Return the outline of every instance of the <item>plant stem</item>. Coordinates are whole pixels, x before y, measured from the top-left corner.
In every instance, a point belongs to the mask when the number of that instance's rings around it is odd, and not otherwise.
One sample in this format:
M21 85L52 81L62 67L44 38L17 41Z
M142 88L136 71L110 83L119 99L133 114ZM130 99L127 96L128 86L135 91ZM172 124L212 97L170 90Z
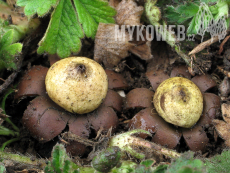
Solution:
M2 144L2 148L1 146L0 151L4 151L4 150L6 146L7 145L16 141L20 140L20 137L16 138L14 138L9 140Z
M7 153L2 151L0 151L0 158L4 160L11 160L11 161L23 164L25 164L40 168L42 168L43 169L46 165L46 163L44 159L33 159L33 160L30 158L22 155L16 154Z
M4 119L6 122L10 124L15 131L19 132L20 131L18 127L8 118L8 117Z
M150 155L162 155L166 156L170 158L177 158L181 156L181 154L173 150L171 150L155 143L148 141L142 138L137 137L133 136L142 133L151 136L151 133L147 131L140 129L137 129L130 131L111 137L109 142L109 146L118 146L121 150L124 154L124 152L128 153L134 157L140 159L146 158L146 156L149 157L145 154L150 153ZM141 147L141 151L139 150Z
M17 136L18 137L19 136L19 132L16 132L4 127L0 125L0 135L11 136L9 135L13 136Z
M181 153L180 155L178 152L171 150L167 148L162 147L162 146L152 142L150 142L141 138L135 137L133 136L129 138L132 145L141 147L145 148L149 148L148 149L153 151L154 152L158 153L162 155L164 155L170 158L176 158L180 157Z

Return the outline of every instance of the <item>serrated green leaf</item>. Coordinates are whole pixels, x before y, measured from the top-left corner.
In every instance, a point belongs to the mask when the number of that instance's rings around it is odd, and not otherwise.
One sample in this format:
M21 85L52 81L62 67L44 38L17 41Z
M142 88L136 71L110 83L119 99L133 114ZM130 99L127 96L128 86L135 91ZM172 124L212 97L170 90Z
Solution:
M15 56L19 54L21 52L22 48L22 44L18 43L11 44L13 43L14 35L14 30L9 30L9 31L5 33L2 37L0 41L0 61L1 67L0 65L0 70L6 68L10 70L15 69L16 69L15 58Z
M18 0L17 5L21 6L25 6L25 14L28 16L34 15L36 13L40 16L42 16L49 12L51 7L55 7L55 8L51 16L51 19L47 30L43 38L39 44L38 53L42 53L46 52L52 54L56 53L62 58L68 57L71 53L78 53L81 48L81 39L85 36L94 39L96 34L99 23L115 23L115 19L113 18L116 14L116 10L109 6L107 1L101 0Z
M54 148L53 152L52 153L53 160L52 161L52 165L56 173L62 173L63 168L62 170L63 166L64 168L64 164L66 157L66 155L64 147L60 145L56 145Z
M76 9L79 19L80 23L81 23L85 33L86 37L96 38L95 37L98 26L99 23L115 23L113 16L116 15L116 10L109 6L108 7L108 2L97 0L73 0L75 5Z
M176 24L180 24L191 18L195 16L199 9L199 5L193 2L188 2L184 4L176 7L172 6L168 6L165 11L166 12L166 16L169 22Z
M171 164L168 168L166 172L167 173L173 173L178 172L183 173L188 173L183 171L188 171L188 169L194 172L195 173L201 173L205 171L205 169L204 165L202 161L198 159L194 159L193 157L194 153L190 152L186 153L185 153L179 158L175 161L171 163Z
M226 151L223 151L221 155L217 155L211 158L207 159L206 158L205 165L207 168L208 173L225 173L229 172L230 158L229 160L230 156L230 150Z
M177 13L175 8L172 6L168 6L165 11L166 13L165 17L168 19L167 21L172 24L178 24L176 23L180 24L182 23L186 20L185 18L181 18L179 13Z
M189 2L185 4L180 6L177 8L177 12L181 14L181 17L187 18L191 18L191 17L195 16L199 9L199 5L196 4L191 2Z
M51 20L45 35L39 44L38 53L42 53L47 52L51 54L55 54L56 53L62 58L68 57L69 56L71 52L78 52L81 48L81 41L80 39L84 37L84 34L82 29L79 23L74 9L72 5L70 0L60 0L60 1L57 7L53 13L52 12Z
M51 7L55 7L57 3L58 0L17 0L17 5L20 6L25 6L24 10L25 14L25 15L30 16L31 16L37 13L39 17L40 16L43 16L48 13L51 8Z

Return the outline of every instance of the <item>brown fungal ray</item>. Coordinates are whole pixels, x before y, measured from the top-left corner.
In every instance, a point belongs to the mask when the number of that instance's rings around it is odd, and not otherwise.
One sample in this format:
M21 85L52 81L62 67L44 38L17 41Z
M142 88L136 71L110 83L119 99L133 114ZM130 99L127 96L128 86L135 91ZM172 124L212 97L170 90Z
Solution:
M169 76L163 71L165 70L160 70L156 71L150 71L146 73L146 75L149 80L154 91L155 91L160 84L161 83L165 80L169 78Z
M119 122L118 118L114 110L110 107L101 106L93 112L88 114L87 115L88 119L91 124L92 128L96 133L96 135L99 130L102 130L102 134L103 132L105 135L112 126L112 132L115 132L118 126Z
M123 111L122 110L123 99L122 98L118 93L114 91L109 89L107 93L106 97L102 104L103 106L107 107L111 107L115 110L119 112Z
M176 147L179 142L181 135L177 130L176 127L164 121L158 114L154 109L150 108L146 108L137 113L132 119L129 124L130 129L142 129L148 131L154 135L152 139L152 141L163 146L167 146L167 147L172 149ZM140 137L146 138L148 136L141 134Z
M73 156L82 156L86 153L86 149L87 147L83 144L79 142L75 141L70 141L69 144L67 144L66 148L66 152L71 154Z
M34 96L39 95L44 96L48 94L46 94L45 83L45 78L48 70L49 69L45 67L38 65L40 66L34 66L28 71L24 74L18 86L18 91L15 95L15 99L19 99L23 97L30 96Z
M51 67L53 64L61 59L57 54L52 54L54 55L49 55L48 57L50 64Z
M195 151L200 151L204 152L209 141L208 137L207 137L206 133L202 127L198 125L197 125L190 129L184 128L182 129L182 133L186 143L190 150Z
M191 75L188 70L188 68L184 65L181 65L173 67L172 71L171 72L170 77L184 77L188 79L191 79Z
M27 128L33 137L41 142L46 142L51 140L62 132L66 126L67 122L70 118L70 115L66 114L64 110L54 103L50 98L42 96L37 97L31 101L24 113L22 118L22 122L23 126Z
M212 125L212 120L218 117L220 113L220 106L221 108L220 100L221 102L220 97L212 93L204 93L203 95L204 103L203 112L201 117L197 124L202 125L200 126L210 127L208 126Z
M217 86L217 85L214 79L212 79L211 75L206 74L204 75L198 75L192 78L191 81L195 83L201 91L201 92L205 92L210 89Z
M83 138L84 138L88 139L90 134L90 125L89 123L86 115L79 115L71 118L71 119L68 123L69 128L69 132L70 132ZM86 146L83 144L77 141L71 140L73 141L69 141L68 140L69 144L67 144L66 149L69 154L70 152L72 156L83 156L86 151Z
M120 89L127 89L129 86L127 82L122 75L111 70L107 70L109 69L105 70L106 73L108 77L108 88L111 89L119 90Z
M125 109L127 109L142 108L153 107L152 101L154 93L155 92L148 90L150 89L144 88L137 88L132 90L127 94L126 98L125 107Z

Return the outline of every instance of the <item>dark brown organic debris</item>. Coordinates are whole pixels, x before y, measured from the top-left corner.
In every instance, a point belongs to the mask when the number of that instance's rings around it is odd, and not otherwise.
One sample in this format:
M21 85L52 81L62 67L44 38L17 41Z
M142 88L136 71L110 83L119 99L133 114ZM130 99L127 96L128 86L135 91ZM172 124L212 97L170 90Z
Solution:
M121 32L119 28L118 29L114 28L119 26L118 25L112 24L108 24L100 23L98 27L97 33L95 39L94 60L105 65L106 68L112 68L117 65L123 59L129 55L128 50L133 46L129 41L129 34L125 31L123 36L123 34L119 35L118 32Z

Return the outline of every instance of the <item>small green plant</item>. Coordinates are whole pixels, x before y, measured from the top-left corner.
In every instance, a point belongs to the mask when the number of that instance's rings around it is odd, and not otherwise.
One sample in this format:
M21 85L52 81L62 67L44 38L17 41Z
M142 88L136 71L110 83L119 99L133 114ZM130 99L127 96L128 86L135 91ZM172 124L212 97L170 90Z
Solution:
M203 160L198 159L194 158L194 153L190 151L190 152L183 153L180 157L176 159L170 164L161 163L157 165L154 165L155 161L150 159L151 160L142 160L139 164L135 162L127 160L122 160L118 159L120 154L121 153L112 151L113 154L111 155L111 149L110 147L108 156L113 156L112 158L104 156L107 154L106 150L103 151L96 156L95 159L98 159L101 164L101 162L111 163L111 167L113 167L109 172L107 169L107 172L114 173L176 173L206 173L220 173L229 172L229 166L230 150L223 151L221 155L217 155L211 158ZM65 148L62 144L56 144L52 151L52 156L48 162L48 163L43 159L35 159L31 160L31 158L22 155L7 153L0 150L0 158L10 160L14 162L29 165L37 168L42 170L46 173L87 173L98 172L92 167L87 166L85 167L76 165L72 160L67 154ZM116 159L120 160L114 167L114 164L111 160L114 160L114 155ZM6 168L0 164L0 169L4 170ZM106 167L109 165L103 165ZM106 157L108 159L106 162Z
M187 29L187 37L198 35L202 36L201 41L202 43L205 33L209 32L212 38L218 35L219 41L223 39L229 26L229 19L228 17L230 1L228 0L205 0L197 1L189 0L183 1L179 0L169 1L170 0L156 2L158 0L147 0L145 7L145 12L150 24L159 28L156 31L177 53L181 58L183 58L187 65L191 67L193 63L190 58L187 54L185 50L180 47L180 43L184 40L179 40L175 34L164 28L168 24L175 25L179 25L183 24ZM186 44L194 44L190 41L186 40Z
M78 166L74 163L71 160L67 154L64 146L62 145L56 144L58 145L54 146L52 153L52 158L47 165L44 170L45 170L45 173L79 173L79 166Z
M213 18L217 22L220 18L224 17L224 22L227 28L229 21L228 15L229 9L230 0L208 0L194 1L188 0L183 3L177 2L176 4L178 5L170 5L165 9L167 21L170 23L177 24L175 25L182 24L186 24L187 28L187 34L199 34L199 29L207 30L208 26Z
M0 173L5 173L6 171L5 167L2 165L0 165Z
M24 39L25 35L31 32L38 27L40 23L37 19L33 19L29 21L28 22L27 18L22 18L19 13L16 12L11 9L6 3L1 0L0 1L0 10L2 15L0 15L0 72L5 69L10 70L16 70L17 68L17 61L16 57L21 53L23 44L19 43L16 42L20 41L23 37ZM9 19L5 19L4 16L11 16L11 18L15 19L14 22L16 23L10 23L13 22Z
M204 164L206 167L208 171L206 172L211 173L225 173L229 172L230 158L230 150L226 150L222 152L221 155L217 155L211 158L207 159L205 159L205 164Z
M51 17L49 25L45 34L39 44L38 53L42 53L46 52L52 54L56 53L62 58L68 57L72 53L76 53L80 51L81 47L81 39L85 37L94 39L96 34L98 25L100 22L105 23L116 23L113 17L116 13L116 10L109 6L107 2L100 0L42 0L18 0L17 5L21 6L25 6L25 14L30 17L37 13L40 18L46 15L51 11L52 11ZM53 7L54 9L52 12Z
M7 128L1 125L0 126L0 137L1 135L8 136L12 136L13 138L3 143L1 147L0 146L0 151L3 151L6 145L10 144L11 143L19 140L20 138L20 131L18 127L10 120L9 116L6 115L5 108L5 103L7 98L10 94L14 92L14 91L11 87L5 94L2 99L2 101L0 107L1 107L0 110L0 114L1 114L0 118L1 118L6 122L11 125L12 129Z
M109 145L110 147L117 146L121 149L122 155L122 157L124 157L126 153L138 159L143 159L146 157L143 151L150 151L153 153L157 153L161 155L163 155L170 158L176 158L180 157L180 154L173 150L168 149L162 146L135 136L141 133L141 134L145 134L149 136L151 136L151 133L147 131L140 129L136 129L131 131L130 131L111 137L109 141ZM139 148L142 148L142 150L137 149Z
M191 152L186 152L188 153L185 153L179 158L173 162L172 163L168 168L166 172L169 173L176 173L174 172L183 173L191 172L196 173L201 173L205 172L205 168L203 163L202 161L198 159L194 159L193 155L195 154Z
M107 172L117 165L120 160L121 155L121 151L120 148L115 146L116 147L110 147L102 151L96 156L94 158L91 163L92 167L96 170L102 172Z
M15 70L17 68L16 65L15 61L15 56L16 56L21 52L22 48L22 44L20 43L14 43L13 41L14 37L14 33L15 31L13 29L8 31L0 38L0 58L1 56L0 63L0 71L6 68L10 70L13 69Z

